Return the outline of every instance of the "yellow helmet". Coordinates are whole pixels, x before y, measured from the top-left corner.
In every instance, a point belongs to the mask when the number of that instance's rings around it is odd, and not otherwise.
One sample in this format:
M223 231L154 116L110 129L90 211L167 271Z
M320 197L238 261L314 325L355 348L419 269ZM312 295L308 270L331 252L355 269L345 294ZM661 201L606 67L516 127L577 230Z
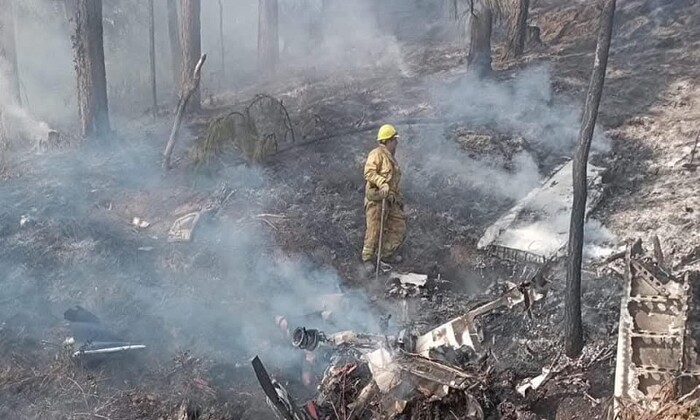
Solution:
M399 137L396 130L394 126L389 124L384 124L386 125L381 126L378 132L377 139L378 141L383 143L395 137Z

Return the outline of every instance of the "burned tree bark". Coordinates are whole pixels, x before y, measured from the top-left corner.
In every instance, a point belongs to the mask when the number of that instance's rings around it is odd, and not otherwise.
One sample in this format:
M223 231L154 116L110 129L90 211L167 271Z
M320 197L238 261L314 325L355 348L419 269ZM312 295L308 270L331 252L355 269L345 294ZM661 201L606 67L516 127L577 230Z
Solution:
M509 40L506 58L516 58L521 56L524 52L527 38L528 25L527 25L530 0L516 0L516 8L509 29Z
M175 86L179 86L181 77L181 65L182 55L180 43L178 14L177 7L177 0L167 0L168 26L169 40L172 64L173 84Z
M491 42L493 22L493 13L489 5L482 1L477 1L470 15L470 38L469 53L467 59L467 68L481 76L487 75L492 71Z
M275 73L279 57L278 19L278 0L259 0L258 42L258 69L264 76L269 76Z
M6 78L7 85L2 89L8 89L12 99L16 104L21 106L20 88L18 66L16 50L14 16L14 4L13 0L0 0L0 31L0 75Z
M201 5L200 0L180 0L180 43L182 50L180 94L180 99L184 95L188 87L194 85L193 75L197 63L201 55L201 26L200 19ZM191 96L189 109L195 112L201 110L201 98L198 84Z
M102 0L76 0L75 31L72 38L74 59L77 76L77 88L82 137L98 137L111 132L109 118L104 54L102 18Z
M156 119L158 110L156 80L156 68L155 45L155 27L154 0L149 0L149 49L150 71L152 102L152 115L154 120Z
M582 125L579 133L577 147L574 157L573 170L573 183L574 193L570 224L568 247L567 278L565 306L565 352L570 357L575 357L579 355L583 346L583 330L581 314L581 277L582 255L584 235L584 224L587 196L587 170L588 158L604 84L612 33L616 0L604 0L594 64L583 112Z

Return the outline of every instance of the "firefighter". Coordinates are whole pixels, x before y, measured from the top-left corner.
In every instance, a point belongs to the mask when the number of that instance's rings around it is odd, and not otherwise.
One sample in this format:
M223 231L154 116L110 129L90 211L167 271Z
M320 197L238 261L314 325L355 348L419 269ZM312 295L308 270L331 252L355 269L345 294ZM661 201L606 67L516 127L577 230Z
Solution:
M388 263L399 263L401 258L397 251L404 239L406 228L403 199L399 187L401 176L400 168L395 156L399 136L394 126L386 124L378 130L377 140L379 145L369 153L364 169L364 177L366 182L364 206L366 218L366 230L362 254L363 267L369 272L373 271L377 252L379 248L380 224L382 209L382 201L385 200L384 227L381 256L382 260Z

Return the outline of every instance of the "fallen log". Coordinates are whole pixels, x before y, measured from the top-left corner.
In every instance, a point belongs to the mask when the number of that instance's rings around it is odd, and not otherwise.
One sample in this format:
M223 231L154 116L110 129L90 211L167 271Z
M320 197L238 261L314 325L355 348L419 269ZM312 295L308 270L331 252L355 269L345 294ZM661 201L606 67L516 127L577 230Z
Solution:
M188 86L184 91L178 103L175 120L172 128L171 133L164 152L163 169L168 170L170 167L170 161L172 152L174 148L187 104L191 97L198 88L201 80L201 69L208 55L203 54L196 65L194 70L193 79L193 83Z

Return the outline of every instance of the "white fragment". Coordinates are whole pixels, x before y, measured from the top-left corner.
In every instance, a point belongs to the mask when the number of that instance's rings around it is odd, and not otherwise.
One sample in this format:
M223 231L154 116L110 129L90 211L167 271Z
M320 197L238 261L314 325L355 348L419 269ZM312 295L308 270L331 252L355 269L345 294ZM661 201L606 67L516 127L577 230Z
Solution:
M548 368L543 368L542 373L538 376L530 378L523 380L517 388L517 392L524 397L529 390L536 390L546 382L549 378L552 370Z
M391 277L399 280L402 285L410 284L419 287L424 287L426 284L428 279L428 275L423 274L411 273L404 274L392 273Z
M132 220L132 225L142 229L148 228L150 225L150 223L138 217L134 217Z

